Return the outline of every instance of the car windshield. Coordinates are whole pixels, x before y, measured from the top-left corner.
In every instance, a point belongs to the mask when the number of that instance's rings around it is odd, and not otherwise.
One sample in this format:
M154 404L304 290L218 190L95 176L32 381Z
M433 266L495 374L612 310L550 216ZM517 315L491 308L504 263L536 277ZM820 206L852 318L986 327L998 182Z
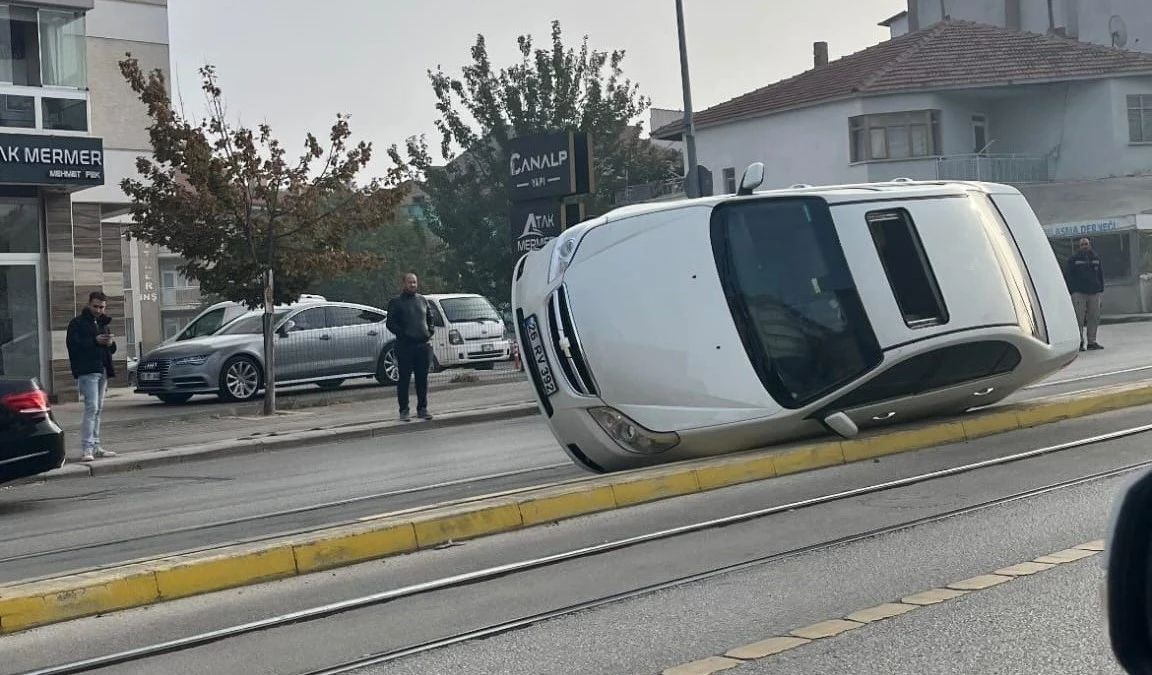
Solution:
M261 334L263 329L263 312L254 312L236 319L218 331L216 335ZM278 323L290 310L286 309L274 310L274 323Z
M778 198L753 201L729 202L716 207L712 219L713 249L727 300L748 356L769 393L783 406L798 409L867 372L879 364L883 356L852 279L827 203L817 198Z
M453 323L479 321L493 321L498 322L502 321L499 314L487 299L482 297L463 297L459 298L448 298L439 300L447 321Z
M220 328L226 312L225 308L220 308L211 311L203 315L188 325L178 336L177 341L193 339L210 335Z

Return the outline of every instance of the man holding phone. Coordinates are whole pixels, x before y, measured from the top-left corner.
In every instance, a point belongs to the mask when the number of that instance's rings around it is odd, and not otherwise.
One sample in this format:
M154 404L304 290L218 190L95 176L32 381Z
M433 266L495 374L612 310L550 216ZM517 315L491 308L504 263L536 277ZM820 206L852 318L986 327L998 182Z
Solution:
M66 339L71 369L83 401L83 413L81 429L81 461L89 462L98 457L115 457L116 453L102 449L100 442L100 419L109 377L115 377L112 356L118 348L109 327L111 319L106 315L107 297L103 292L95 291L89 294L87 306L69 323Z

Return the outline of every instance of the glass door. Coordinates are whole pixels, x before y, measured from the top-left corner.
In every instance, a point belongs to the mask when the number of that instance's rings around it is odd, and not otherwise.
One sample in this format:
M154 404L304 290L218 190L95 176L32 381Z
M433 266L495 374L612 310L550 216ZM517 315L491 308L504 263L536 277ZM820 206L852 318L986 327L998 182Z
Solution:
M17 256L0 256L0 377L35 377L40 379L41 385L47 387L43 374L41 322L41 300L38 266L36 262L16 262L11 259Z

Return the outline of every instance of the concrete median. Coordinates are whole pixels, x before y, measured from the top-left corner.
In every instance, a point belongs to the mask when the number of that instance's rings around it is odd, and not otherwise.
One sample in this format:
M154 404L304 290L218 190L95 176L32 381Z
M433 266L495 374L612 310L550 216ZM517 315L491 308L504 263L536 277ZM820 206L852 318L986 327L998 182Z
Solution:
M373 517L319 531L130 564L114 568L0 587L0 633L11 633L46 624L274 580L427 549L451 541L466 540L684 495L994 435L1125 408L1152 404L1152 383L1136 383L992 408L959 417L903 427L886 433L867 434L852 440L825 439L728 456L562 482Z

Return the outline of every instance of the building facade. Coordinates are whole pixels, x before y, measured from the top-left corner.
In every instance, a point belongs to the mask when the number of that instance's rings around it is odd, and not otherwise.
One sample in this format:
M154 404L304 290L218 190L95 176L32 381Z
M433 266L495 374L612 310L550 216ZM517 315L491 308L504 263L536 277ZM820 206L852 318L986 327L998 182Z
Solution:
M765 187L886 181L894 178L979 180L1014 184L1026 195L1045 227L1059 259L1071 254L1073 238L1088 233L1104 261L1107 283L1104 301L1107 313L1119 314L1152 311L1152 241L1141 234L1152 201L1152 54L959 20L947 20L830 62L817 57L810 71L701 111L696 118L698 161L724 177L715 191L734 192L737 177L752 161L766 163ZM681 124L656 130L655 137L679 138Z
M121 179L135 173L135 158L148 150L145 113L120 75L118 61L129 51L147 68L168 69L167 9L164 0L36 0L32 2L0 4L0 376L37 376L56 400L75 400L76 392L69 367L65 338L68 322L84 305L91 290L107 293L113 332L126 342L125 253L130 250L115 219L127 212L127 199L118 186ZM126 349L116 355L122 376Z

